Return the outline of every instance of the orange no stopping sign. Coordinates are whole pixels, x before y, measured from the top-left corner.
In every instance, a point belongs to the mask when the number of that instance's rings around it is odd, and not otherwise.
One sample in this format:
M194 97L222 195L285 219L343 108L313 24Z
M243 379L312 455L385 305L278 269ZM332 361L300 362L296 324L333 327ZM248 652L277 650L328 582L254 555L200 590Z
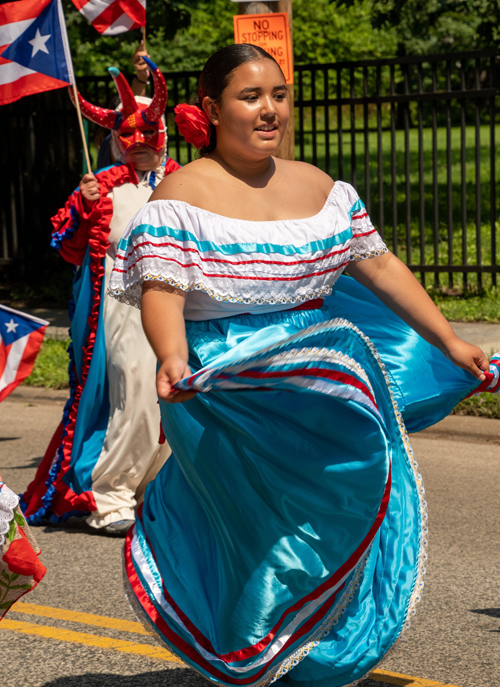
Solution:
M293 73L292 48L287 13L271 13L269 14L247 15L234 15L234 22L235 44L248 43L259 46L268 52L279 64L285 76L287 84L293 84Z

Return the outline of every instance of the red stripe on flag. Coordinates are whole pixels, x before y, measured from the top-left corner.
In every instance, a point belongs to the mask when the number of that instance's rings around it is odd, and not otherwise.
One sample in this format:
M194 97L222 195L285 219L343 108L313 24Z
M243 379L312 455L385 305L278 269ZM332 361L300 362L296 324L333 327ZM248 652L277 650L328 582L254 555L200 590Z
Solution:
M123 11L116 0L111 4L100 14L96 18L92 23L95 29L101 34L109 28L123 13Z
M68 86L66 82L36 72L20 78L10 83L0 85L0 105L2 105L14 102L25 96Z
M0 5L0 25L4 25L12 23L26 20L38 17L45 8L52 0L23 0Z
M6 366L8 356L11 345L6 346L2 338L0 336L0 379L1 379Z
M22 355L22 358L17 368L16 372L15 379L0 392L0 402L4 400L16 387L30 375L33 369L34 362L39 351L44 335L46 327L43 326L30 334ZM0 367L6 368L8 352L11 346L5 347L2 342L2 350L0 350ZM2 360L4 351L6 353L5 360Z
M134 22L140 26L146 25L146 14L145 7L137 0L118 0L118 3L124 13L134 20Z
M72 0L72 2L76 8L80 11L81 11L84 6L88 4L91 0Z
M19 384L30 375L33 369L34 362L36 358L43 340L46 326L43 326L30 334L22 359L19 365L16 377Z

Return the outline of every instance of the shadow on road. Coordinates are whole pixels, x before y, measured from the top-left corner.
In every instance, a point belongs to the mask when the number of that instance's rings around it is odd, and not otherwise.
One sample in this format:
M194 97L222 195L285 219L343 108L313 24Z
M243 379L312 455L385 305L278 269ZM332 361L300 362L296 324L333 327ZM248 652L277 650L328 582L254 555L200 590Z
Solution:
M500 608L490 608L486 609L472 609L471 612L495 618L500 618ZM500 629L498 630L489 630L489 632L496 633L500 633Z
M67 676L45 683L42 687L206 687L208 683L206 679L197 674L194 670L183 668L127 676L107 673L98 674L92 673L76 676ZM357 687L394 687L389 684L371 680L364 680ZM273 684L286 686L286 682L280 681Z
M38 468L44 456L39 456L41 457L36 457L29 459L29 464L28 462L22 465L9 466L8 470L20 470ZM0 439L1 442L8 439Z
M91 673L75 676L64 676L44 684L43 687L206 687L208 681L192 670L186 669L173 669L133 675L124 675L104 673L100 674Z
M472 611L471 612L479 614L486 615L491 617L500 618L500 608L489 608L487 609L472 609Z

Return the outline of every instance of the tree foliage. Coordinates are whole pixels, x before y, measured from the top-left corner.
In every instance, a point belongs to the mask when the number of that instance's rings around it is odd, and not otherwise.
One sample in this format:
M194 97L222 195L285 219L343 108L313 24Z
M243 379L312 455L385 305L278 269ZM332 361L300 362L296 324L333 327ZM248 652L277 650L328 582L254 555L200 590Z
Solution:
M371 14L372 26L378 30L397 29L397 55L439 53L478 49L488 47L496 47L500 45L500 0L373 0ZM345 7L355 6L357 0L343 0Z
M324 62L467 50L500 45L500 0L313 0L293 0L293 14L294 54L296 63ZM233 42L233 17L239 6L229 0L147 0L147 46L152 58L166 71L177 71L201 68L208 57L217 49ZM108 66L114 65L129 73L131 69L131 56L141 37L140 30L130 31L115 37L101 37L76 9L70 0L63 0L77 75L103 74Z
M166 71L201 69L207 58L217 49L234 42L233 16L238 10L238 5L227 0L147 0L147 47L152 58ZM296 63L313 62L326 62L392 55L396 48L395 32L390 29L373 27L371 20L371 1L354 0L349 6L328 0L293 0L294 55ZM116 37L101 37L76 9L70 0L64 0L70 41L77 75L103 74L108 66L114 65L129 72L131 56L142 35L139 30L127 32Z

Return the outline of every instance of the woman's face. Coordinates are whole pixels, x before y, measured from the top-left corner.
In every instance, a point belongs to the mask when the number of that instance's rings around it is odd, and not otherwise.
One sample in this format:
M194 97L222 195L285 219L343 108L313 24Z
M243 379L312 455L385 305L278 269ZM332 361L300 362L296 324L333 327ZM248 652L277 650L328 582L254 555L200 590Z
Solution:
M239 157L256 160L273 155L283 137L289 118L286 82L278 66L271 60L263 58L243 64L232 72L229 83L223 92L220 103L214 103L207 97L203 104L209 117L214 118L217 131L217 149L221 152L225 150Z

